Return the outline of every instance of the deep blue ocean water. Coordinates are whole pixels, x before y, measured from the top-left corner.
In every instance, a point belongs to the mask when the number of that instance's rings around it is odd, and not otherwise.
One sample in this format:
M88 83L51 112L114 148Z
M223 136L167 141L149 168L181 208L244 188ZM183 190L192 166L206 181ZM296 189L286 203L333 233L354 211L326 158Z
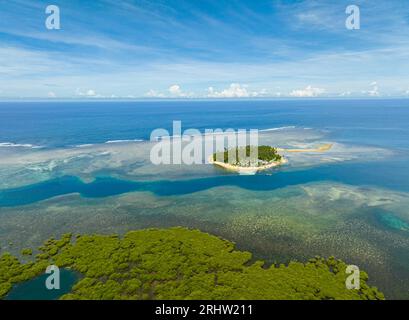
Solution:
M113 140L125 140L142 139L149 140L151 131L159 127L171 130L173 120L182 120L183 129L195 128L200 130L222 128L264 129L287 126L310 127L318 129L328 129L341 141L401 148L409 148L409 100L342 100L246 101L213 101L107 102L0 102L0 143L5 142L39 145L49 147L62 147L83 144L102 143Z

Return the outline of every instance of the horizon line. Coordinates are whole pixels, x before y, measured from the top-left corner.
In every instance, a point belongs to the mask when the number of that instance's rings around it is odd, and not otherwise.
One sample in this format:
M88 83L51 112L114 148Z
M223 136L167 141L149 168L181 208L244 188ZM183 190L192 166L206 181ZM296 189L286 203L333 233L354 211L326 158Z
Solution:
M175 98L170 97L162 98L146 98L142 97L128 98L110 98L106 97L96 98L79 98L73 97L51 98L32 97L12 98L0 98L0 103L7 102L115 102L113 101L122 102L129 102L136 101L151 102L188 101L302 101L325 100L372 100L370 101L379 100L409 100L409 96L380 96L376 97L262 97L257 97L219 98L194 97L188 98L175 97Z

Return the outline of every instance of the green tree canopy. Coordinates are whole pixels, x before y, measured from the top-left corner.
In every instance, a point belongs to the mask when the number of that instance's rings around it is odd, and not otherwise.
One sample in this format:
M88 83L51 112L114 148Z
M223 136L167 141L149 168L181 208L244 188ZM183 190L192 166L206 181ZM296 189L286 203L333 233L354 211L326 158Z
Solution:
M368 275L361 271L361 286L359 290L348 290L345 285L346 275L346 264L332 257L327 259L317 257L305 263L292 262L287 265L265 267L262 261L250 263L252 256L249 252L235 250L233 243L199 231L178 227L167 229L149 229L129 232L122 238L116 235L81 235L73 239L71 234L64 235L60 240L51 239L45 242L36 256L35 261L24 264L10 254L4 254L0 258L0 297L4 297L11 288L13 284L30 279L44 272L47 265L54 264L62 268L69 268L82 274L82 278L74 285L71 293L64 295L61 299L257 299L384 299L384 295L375 288L367 285Z

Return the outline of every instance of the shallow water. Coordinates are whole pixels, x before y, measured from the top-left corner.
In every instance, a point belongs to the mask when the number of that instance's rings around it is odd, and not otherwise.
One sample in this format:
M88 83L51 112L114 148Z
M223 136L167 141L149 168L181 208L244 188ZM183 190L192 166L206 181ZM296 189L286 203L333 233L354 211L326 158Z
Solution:
M395 230L409 232L409 224L397 217L393 214L385 212L381 213L377 213L377 217L381 223L385 225L385 226Z

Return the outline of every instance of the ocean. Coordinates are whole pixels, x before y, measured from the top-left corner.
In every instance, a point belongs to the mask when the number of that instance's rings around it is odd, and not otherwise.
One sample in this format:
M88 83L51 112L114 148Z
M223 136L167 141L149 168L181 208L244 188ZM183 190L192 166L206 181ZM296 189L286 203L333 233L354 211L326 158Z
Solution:
M18 253L21 248L38 245L49 237L57 237L65 232L92 233L121 233L136 228L182 225L213 233L236 242L238 248L251 251L256 259L263 259L270 263L285 262L294 259L303 261L315 255L336 256L369 272L371 284L379 287L390 298L409 299L409 100L311 100L160 101L94 101L0 102L0 250ZM251 176L243 176L208 165L152 165L149 160L150 136L154 129L163 128L172 132L172 121L181 121L183 129L259 129L262 142L285 147L307 148L325 143L333 143L333 149L326 153L290 154L288 165Z
M62 102L0 102L0 143L31 144L35 146L62 147L111 141L142 139L148 140L152 131L157 128L171 129L173 120L181 120L184 128L196 128L202 131L207 128L221 128L266 129L292 126L331 130L336 137L344 141L402 148L408 147L408 100L381 100L331 100L235 101L174 101L114 102L110 101Z

